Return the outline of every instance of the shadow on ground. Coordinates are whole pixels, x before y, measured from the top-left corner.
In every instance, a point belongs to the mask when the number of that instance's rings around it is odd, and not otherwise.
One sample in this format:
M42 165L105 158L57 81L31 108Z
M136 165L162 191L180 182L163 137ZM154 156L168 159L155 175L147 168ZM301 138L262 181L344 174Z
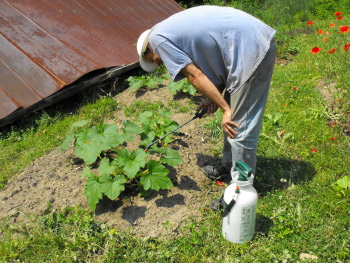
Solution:
M254 186L259 194L265 194L271 191L279 189L284 189L290 187L291 185L295 185L312 180L316 173L316 171L312 164L308 162L300 160L283 158L270 158L258 156L257 161L257 167L255 176L254 181ZM201 154L197 154L197 164L201 167L208 165L216 165L220 163L220 159L210 156ZM230 176L228 174L223 180L224 182L229 184L231 180Z
M270 158L259 156L257 160L257 168L256 175L254 182L254 186L259 193L263 195L274 190L283 189L287 188L293 185L296 185L312 180L316 173L315 169L311 163L305 161L293 159L279 158Z

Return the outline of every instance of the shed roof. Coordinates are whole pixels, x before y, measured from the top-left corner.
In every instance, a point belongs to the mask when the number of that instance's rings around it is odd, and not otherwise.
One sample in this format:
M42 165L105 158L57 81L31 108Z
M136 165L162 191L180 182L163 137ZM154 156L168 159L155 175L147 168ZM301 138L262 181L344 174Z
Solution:
M138 65L138 58L135 46L139 35L145 30L182 9L174 0L58 0L54 1L46 0L0 0L0 127L7 124L24 113L63 98L68 95L63 95L63 87L71 93L73 88L78 91L72 83L87 73L97 70L107 68L112 70L101 72L89 82L93 83L109 76L129 69ZM50 99L54 94L56 99Z

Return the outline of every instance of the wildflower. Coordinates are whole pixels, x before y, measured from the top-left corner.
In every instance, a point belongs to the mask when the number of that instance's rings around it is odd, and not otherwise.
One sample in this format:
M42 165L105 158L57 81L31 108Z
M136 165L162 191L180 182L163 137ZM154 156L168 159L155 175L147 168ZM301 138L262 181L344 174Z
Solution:
M325 42L326 42L330 39L326 38L322 40L324 41Z
M298 155L297 154L296 159L297 161L301 161L301 157Z
M216 181L216 184L221 187L222 185L223 187L223 182L221 181Z
M332 127L338 123L336 122L332 122L327 125L330 127Z
M279 134L279 136L281 136L285 134L287 132L285 131L281 131Z
M340 16L339 15L336 19L336 20L340 20L344 18Z
M328 26L333 27L335 26L335 23L332 23Z
M311 20L307 22L307 24L308 26L313 24L313 21Z
M349 32L350 30L348 26L339 26L340 31L338 32L340 33Z
M349 42L348 44L344 45L344 51L348 52L347 51L349 50L350 46Z
M336 51L338 50L334 48L330 50L329 49L328 54L332 54Z
M321 29L316 32L319 34L323 34L323 30Z
M325 33L328 37L329 33L327 30Z
M332 137L327 140L336 140L336 138L334 137Z
M337 12L333 15L335 16L339 16L342 15L342 12Z
M288 104L283 104L284 107L288 106L286 105Z
M317 152L317 149L316 148L312 148L311 152L312 151L313 152Z
M321 50L321 48L317 47L315 47L311 49L313 50L309 51L315 54L319 53Z
M294 90L297 90L297 88L295 87L291 88Z

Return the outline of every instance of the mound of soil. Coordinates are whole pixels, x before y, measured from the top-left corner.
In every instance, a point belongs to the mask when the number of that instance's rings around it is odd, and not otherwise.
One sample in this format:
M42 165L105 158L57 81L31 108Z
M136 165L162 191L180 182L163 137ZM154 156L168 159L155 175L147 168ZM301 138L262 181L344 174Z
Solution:
M174 185L173 189L157 191L146 198L140 196L136 193L124 193L115 201L104 199L98 204L95 214L97 220L105 223L111 227L121 231L127 230L138 236L169 238L179 234L178 229L190 216L199 217L200 213L198 208L209 207L214 197L224 190L205 177L200 168L205 165L218 163L218 159L213 158L212 150L213 146L209 141L210 132L201 126L209 120L207 118L197 119L184 126L179 133L174 135L175 140L173 144L177 147L184 162L170 171L170 177ZM84 166L75 156L72 148L64 152L59 152L55 149L44 156L36 160L21 173L8 183L5 189L0 191L0 218L6 218L14 223L28 220L28 215L41 215L47 212L49 208L55 211L60 211L64 208L77 205L88 208L87 200L84 195L85 179L81 177ZM166 87L151 90L134 92L127 89L115 96L120 106L110 123L119 123L128 118L123 115L123 107L128 106L138 100L143 100L151 102L162 101L165 105L174 99ZM191 112L185 113L174 113L170 118L181 124L194 117L195 109ZM176 98L181 105L190 103L189 97Z

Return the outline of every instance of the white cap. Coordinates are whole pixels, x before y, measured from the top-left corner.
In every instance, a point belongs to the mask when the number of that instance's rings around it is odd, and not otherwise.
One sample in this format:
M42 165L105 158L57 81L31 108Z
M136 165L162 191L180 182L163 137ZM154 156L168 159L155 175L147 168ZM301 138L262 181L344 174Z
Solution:
M145 51L147 47L149 39L149 36L153 28L151 29L149 29L142 33L139 38L137 44L137 50L139 57L140 65L144 71L145 70L147 72L151 72L155 71L158 66L156 63L147 61L143 58L143 54Z

